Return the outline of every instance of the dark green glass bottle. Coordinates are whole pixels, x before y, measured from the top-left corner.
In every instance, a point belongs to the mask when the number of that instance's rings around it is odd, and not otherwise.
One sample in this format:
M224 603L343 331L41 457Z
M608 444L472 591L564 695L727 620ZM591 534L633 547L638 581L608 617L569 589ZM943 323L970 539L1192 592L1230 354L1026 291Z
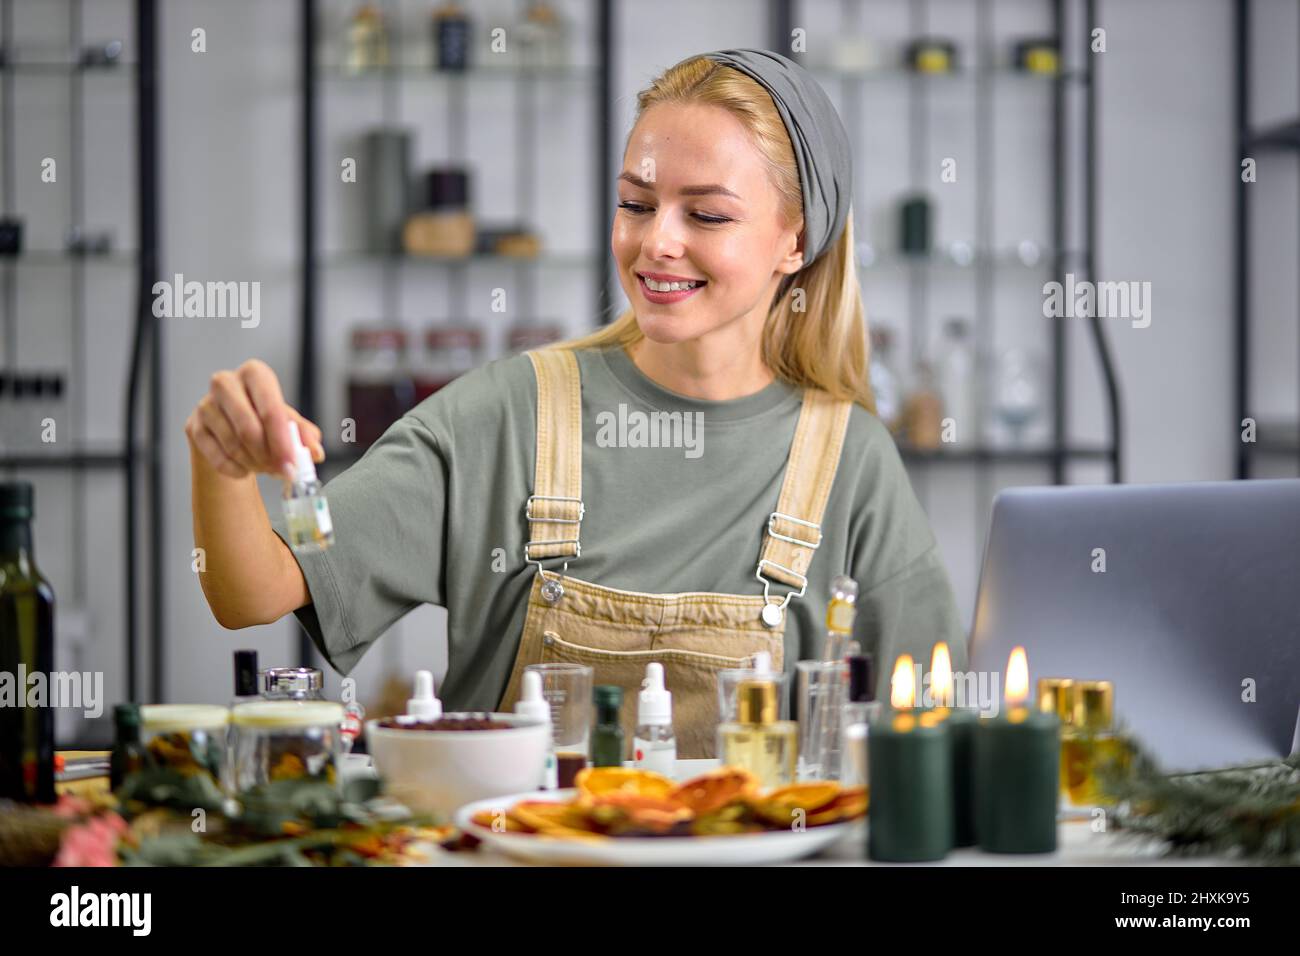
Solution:
M0 689L0 797L33 803L52 803L56 800L54 764L54 701L49 697L54 667L54 593L35 565L32 544L33 489L29 482L0 482L0 679L8 686ZM47 692L43 701L29 699L30 677L43 673ZM35 701L45 706L27 706Z
M115 737L110 759L110 788L115 792L126 777L147 765L147 752L141 741L141 714L139 706L133 703L117 704L114 709Z
M625 751L625 736L620 720L620 713L622 701L622 688L615 685L599 685L594 688L593 696L596 715L596 723L592 738L592 765L596 767L609 766L622 767Z

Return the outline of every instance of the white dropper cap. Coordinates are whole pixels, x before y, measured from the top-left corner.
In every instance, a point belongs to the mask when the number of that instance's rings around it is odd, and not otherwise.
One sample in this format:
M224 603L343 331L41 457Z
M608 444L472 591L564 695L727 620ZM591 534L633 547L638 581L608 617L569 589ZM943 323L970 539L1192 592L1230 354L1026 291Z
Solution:
M657 662L651 662L647 666L638 701L638 725L662 725L671 724L672 716L672 693L666 690L663 665Z
M414 696L407 703L407 716L415 717L421 719L436 719L442 716L442 704L434 695L434 685L432 672L426 670L416 671Z
M759 651L754 654L752 659L753 663L752 670L760 674L767 674L771 673L771 656L769 652L763 651Z
M317 481L317 474L310 450L303 444L297 423L291 419L288 423L290 436L294 457L294 477L296 481Z
M527 717L544 720L549 724L551 720L551 710L549 702L544 699L542 677L539 672L525 670L523 678L523 690L521 698L515 703L515 713Z

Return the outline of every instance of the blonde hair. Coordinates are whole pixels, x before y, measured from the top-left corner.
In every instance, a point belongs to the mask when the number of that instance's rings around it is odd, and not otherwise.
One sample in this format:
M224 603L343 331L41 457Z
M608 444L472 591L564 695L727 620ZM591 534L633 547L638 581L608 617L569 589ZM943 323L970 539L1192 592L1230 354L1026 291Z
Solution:
M874 413L875 404L868 377L868 340L854 253L852 209L838 240L815 261L781 280L770 306L762 335L762 360L775 376L797 387L821 389L837 399L854 401ZM770 95L758 82L741 72L698 55L674 65L638 94L637 120L651 107L662 104L706 104L725 108L743 123L771 171L786 222L802 221L802 197L798 169L789 136ZM631 346L644 337L631 308L611 323L584 337L552 346L571 349Z

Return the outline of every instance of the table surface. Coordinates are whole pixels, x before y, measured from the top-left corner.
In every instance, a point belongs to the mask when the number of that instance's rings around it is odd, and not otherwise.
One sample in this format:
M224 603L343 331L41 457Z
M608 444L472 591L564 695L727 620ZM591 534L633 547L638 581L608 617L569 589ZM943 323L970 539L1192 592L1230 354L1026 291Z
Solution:
M922 864L884 864L866 859L866 821L847 832L845 838L818 854L789 865L804 866L888 865L935 866L1197 866L1232 865L1233 861L1221 857L1165 858L1159 846L1135 844L1117 835L1094 830L1092 813L1083 810L1064 812L1058 827L1058 849L1051 854L1013 855L988 853L975 848L956 849L941 861ZM533 866L495 851L484 845L473 852L436 852L434 863L473 866ZM684 780L717 767L717 759L677 760L674 778ZM370 757L350 754L343 762L341 776L374 775ZM59 792L78 792L88 788L101 789L107 786L107 777L96 777L58 785ZM90 752L63 752L66 758L86 755Z

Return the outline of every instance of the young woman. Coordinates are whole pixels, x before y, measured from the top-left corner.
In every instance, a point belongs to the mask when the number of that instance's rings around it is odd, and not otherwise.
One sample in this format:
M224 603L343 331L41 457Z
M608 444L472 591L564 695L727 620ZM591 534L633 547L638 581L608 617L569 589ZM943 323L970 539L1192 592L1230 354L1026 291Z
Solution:
M779 670L820 655L829 581L847 573L860 585L855 637L876 662L879 688L899 653L927 662L934 642L948 642L956 669L965 666L965 636L933 535L886 427L875 417L867 377L866 333L853 254L850 153L846 134L825 93L806 71L782 56L758 50L727 50L691 58L669 69L643 92L624 156L611 247L631 308L610 325L577 342L499 360L465 375L407 413L355 464L326 485L337 542L323 553L295 557L263 507L254 474L282 474L289 457L287 421L297 421L317 460L323 457L320 430L287 406L272 370L257 360L217 374L186 426L192 449L194 536L209 558L201 583L217 621L230 628L270 622L293 610L331 665L345 675L394 622L422 602L449 608L449 669L439 692L448 709L506 709L519 696L523 666L543 660L592 664L596 682L625 686L624 723L630 726L646 662L662 661L674 702L680 757L713 754L716 671L765 650Z

